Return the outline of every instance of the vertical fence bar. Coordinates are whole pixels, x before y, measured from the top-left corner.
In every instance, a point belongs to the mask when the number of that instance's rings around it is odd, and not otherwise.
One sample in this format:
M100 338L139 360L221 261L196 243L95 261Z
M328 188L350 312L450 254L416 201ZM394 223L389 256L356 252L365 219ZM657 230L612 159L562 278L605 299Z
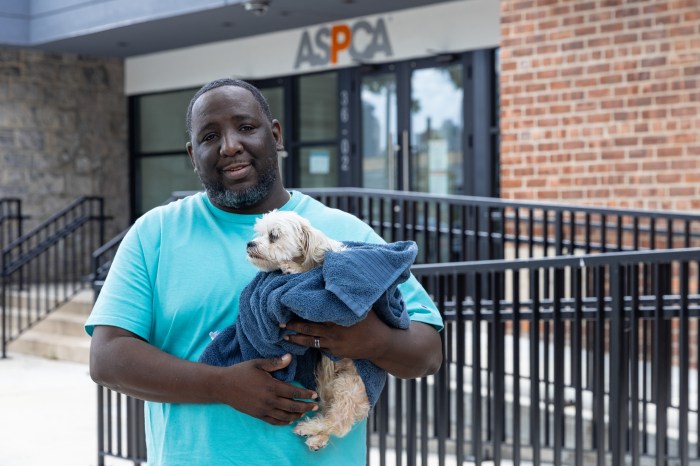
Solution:
M630 287L629 291L630 297L630 355L630 392L631 404L630 409L631 425L629 441L630 445L631 461L631 466L639 466L640 462L640 444L639 425L640 421L639 408L640 401L639 394L639 381L640 373L639 362L640 344L639 340L641 319L639 317L639 274L640 270L637 264L630 265Z
M97 414L97 466L104 466L104 453L105 449L104 444L104 421L105 423L104 415L105 411L104 404L105 403L104 394L105 388L97 384L97 407L98 405Z
M429 442L429 429L431 414L428 409L429 404L428 399L428 393L429 389L428 384L428 378L425 377L421 379L421 398L420 402L421 410L421 416L422 420L420 428L421 442L421 464L424 466L428 466Z
M435 203L435 260L436 263L440 263L443 262L442 257L442 243L441 224L442 218L441 211L441 207L439 203Z
M542 227L541 232L543 253L542 254L543 257L548 257L550 244L549 237L549 212L546 208L542 208ZM545 289L547 286L546 282L547 278L547 275L544 276L545 284Z
M423 204L423 231L424 247L426 251L425 259L426 263L431 262L432 256L430 246L430 233L429 222L430 224L429 215L429 205L426 201Z
M512 323L513 359L513 373L512 377L513 395L513 464L521 464L521 424L520 379L521 375L520 362L520 332L521 316L520 309L521 305L520 300L520 275L519 270L512 270L512 285L511 289L512 299Z
M596 292L595 343L593 350L594 354L593 407L593 425L594 447L597 453L597 466L606 466L605 423L605 356L604 352L605 346L605 281L604 270L599 266L593 269L593 273L595 282Z
M663 277L660 264L653 264L653 269L655 293L654 326L653 338L654 342L652 381L652 391L656 404L655 460L657 465L666 465L666 459L667 409L668 393L664 367L667 361L664 355L664 349L667 342L664 338L665 334L663 330L665 326L663 311Z
M469 217L470 209L464 204L461 208L461 213L460 250L460 254L459 261L467 261L469 256L468 254L469 240Z
M449 404L450 400L449 365L444 363L436 375L436 381L440 390L440 394L436 414L438 421L438 445L439 465L444 466L446 450L446 445L449 434L450 418L450 413ZM437 279L437 287L439 299L438 307L444 310L447 299L447 285L445 275L440 275ZM445 341L448 337L441 333L443 340L443 353L447 355L449 347L446 348Z
M564 234L563 221L563 212L558 210L555 214L555 255L560 257L563 253Z
M689 390L688 386L689 380L689 316L688 309L689 301L688 262L682 260L679 264L680 305L679 314L679 361L680 365L679 370L679 455L681 466L688 466L689 460L689 428L688 424L689 402Z
M520 231L520 209L518 208L513 209L514 215L513 223L513 227L514 236L513 234L514 242L513 240L514 254L514 258L520 258L520 248L521 244Z
M387 448L387 438L389 434L389 397L390 385L394 385L392 380L392 384L388 383L380 396L379 412L378 421L380 465L381 466L386 466Z
M583 313L582 282L582 270L580 266L572 270L573 278L573 287L572 292L574 300L573 303L574 312L573 321L572 350L573 354L572 363L572 370L573 386L575 395L574 404L575 408L574 421L574 438L575 466L583 466L583 387L582 378L583 376L582 355Z
M505 435L504 419L506 410L505 403L505 394L504 345L503 325L501 319L500 299L501 291L501 279L500 272L494 272L491 274L492 290L492 308L491 335L489 347L489 355L492 361L493 392L493 405L492 414L493 434L492 438L493 446L493 460L495 465L500 465L502 458L502 445Z
M455 328L457 338L456 345L456 359L455 363L456 401L456 408L457 412L456 417L456 446L455 451L457 464L463 464L465 455L464 449L465 435L465 389L466 341L467 336L466 325L464 319L464 304L466 288L466 275L455 275Z
M607 215L601 213L600 228L600 252L603 253L607 252L608 248L607 247Z
M404 444L403 440L404 436L403 423L404 425L403 412L403 381L396 379L394 386L394 419L395 425L394 440L396 460L396 466L401 466L404 449Z
M407 435L406 443L407 463L408 466L416 466L417 450L417 431L416 426L418 418L416 402L417 402L417 386L415 378L410 380L406 381L407 386L407 429L406 427Z
M559 268L550 269L554 275L553 279L552 314L553 340L554 349L553 354L554 363L553 386L554 393L553 400L554 405L552 426L554 430L554 466L562 466L562 452L564 444L564 432L565 427L564 416L564 361L565 345L564 332L561 311L561 302L564 284L563 275L563 270Z
M4 360L7 356L7 342L9 341L8 328L8 313L9 307L7 298L8 278L5 273L6 263L6 258L7 254L4 250L0 250L0 277L1 281L0 296L0 314L2 333L1 335L2 339L2 357Z
M626 397L627 391L627 373L623 356L624 350L624 303L622 267L618 265L609 266L611 302L609 339L610 343L610 394L609 421L610 441L612 457L612 464L624 464L626 436L626 413L627 401Z
M532 460L533 464L537 465L541 464L540 417L540 409L539 405L540 397L539 377L540 371L540 366L539 361L540 357L539 344L540 318L539 270L535 269L530 269L530 298L532 303L530 329L530 391L531 395L530 412L530 442L532 449Z
M473 293L472 334L472 372L471 376L472 384L472 416L471 435L473 459L476 464L480 465L483 459L481 434L482 426L481 372L481 328L482 313L481 290L482 292L481 274L477 272L470 273L473 283L472 289Z

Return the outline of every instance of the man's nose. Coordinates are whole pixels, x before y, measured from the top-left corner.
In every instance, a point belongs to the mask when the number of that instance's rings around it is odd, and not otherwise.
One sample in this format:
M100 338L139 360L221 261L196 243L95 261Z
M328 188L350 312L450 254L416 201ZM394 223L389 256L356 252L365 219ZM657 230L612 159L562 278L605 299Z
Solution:
M220 156L234 156L238 153L242 151L242 145L238 136L232 132L228 132L230 133L225 134L221 141L220 152Z

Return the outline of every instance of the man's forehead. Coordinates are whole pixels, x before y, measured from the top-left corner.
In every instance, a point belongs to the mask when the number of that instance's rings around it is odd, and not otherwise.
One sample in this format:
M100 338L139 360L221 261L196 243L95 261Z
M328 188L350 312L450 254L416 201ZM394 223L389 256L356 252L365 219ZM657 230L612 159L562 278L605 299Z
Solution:
M215 110L227 110L232 112L241 111L246 113L255 112L263 112L259 104L251 92L248 90L238 86L228 85L218 87L205 92L196 99L193 106L193 114L201 116Z

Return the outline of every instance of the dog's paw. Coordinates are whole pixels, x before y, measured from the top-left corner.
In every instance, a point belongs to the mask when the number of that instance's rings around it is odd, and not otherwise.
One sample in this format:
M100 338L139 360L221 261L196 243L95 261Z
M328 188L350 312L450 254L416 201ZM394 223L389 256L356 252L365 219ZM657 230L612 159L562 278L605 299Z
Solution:
M317 451L323 448L328 444L330 436L325 430L323 424L317 420L319 419L310 418L300 422L297 425L293 430L294 433L307 438L305 444L313 451Z
M309 449L313 451L317 451L323 448L328 444L329 440L329 434L320 433L322 434L315 435L308 437L305 443L309 448Z
M309 437L315 435L319 433L321 429L318 422L313 422L313 418L301 421L293 428L293 432L298 435L305 437Z

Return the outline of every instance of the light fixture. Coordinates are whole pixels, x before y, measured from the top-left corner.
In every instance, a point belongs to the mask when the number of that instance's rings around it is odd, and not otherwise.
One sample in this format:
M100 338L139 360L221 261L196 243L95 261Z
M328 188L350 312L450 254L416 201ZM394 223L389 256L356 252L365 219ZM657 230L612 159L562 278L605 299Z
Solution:
M259 16L265 14L269 6L269 0L249 0L243 3L245 10L253 13L254 15Z

